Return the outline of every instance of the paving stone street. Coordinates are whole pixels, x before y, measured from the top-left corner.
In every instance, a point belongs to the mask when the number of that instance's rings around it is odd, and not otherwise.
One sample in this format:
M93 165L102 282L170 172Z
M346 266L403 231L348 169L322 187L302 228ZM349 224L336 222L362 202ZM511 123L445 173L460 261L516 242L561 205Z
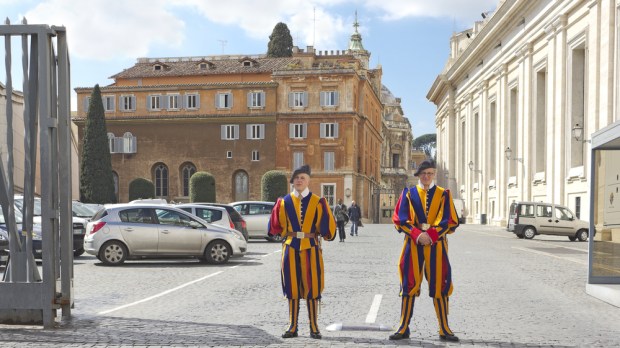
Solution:
M458 344L448 344L439 340L435 312L424 283L421 297L416 301L410 340L388 341L390 332L398 324L400 305L397 265L403 238L389 225L366 224L357 237L347 235L346 243L335 241L323 244L326 275L319 319L323 340L310 339L305 302L301 305L299 337L285 340L279 337L286 328L288 312L286 302L281 295L279 268L280 245L261 240L250 240L247 255L222 266L205 265L192 260L151 260L129 261L121 267L105 267L91 255L75 259L75 306L71 320L59 321L58 328L49 331L37 326L0 326L0 347L107 347L130 346L148 347L179 346L223 347L230 346L271 347L370 347L407 345L429 347L459 346L522 347L620 347L620 309L587 295L585 291L587 272L587 243L571 242L565 237L537 236L532 240L519 240L503 228L477 225L463 225L449 237L454 289L450 302L450 325L461 340ZM327 330L341 325L342 330Z

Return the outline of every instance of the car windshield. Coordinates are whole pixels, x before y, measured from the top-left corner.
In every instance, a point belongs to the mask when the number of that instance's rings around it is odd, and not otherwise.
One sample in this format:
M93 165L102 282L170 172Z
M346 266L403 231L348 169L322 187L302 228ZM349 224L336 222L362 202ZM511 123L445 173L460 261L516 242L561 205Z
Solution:
M78 217L87 218L91 218L95 215L96 211L94 211L84 204L80 202L72 202L72 207L73 215Z
M19 209L14 209L15 215L15 219L17 224L21 224L23 220L23 218L21 212L20 213ZM6 225L6 220L3 213L3 209L0 209L0 224L4 225L5 223Z
M33 215L36 216L40 216L42 215L41 210L41 202L40 198L35 198L34 201L34 206ZM24 207L24 203L23 198L16 198L15 201L15 206L19 209L21 213L23 213Z

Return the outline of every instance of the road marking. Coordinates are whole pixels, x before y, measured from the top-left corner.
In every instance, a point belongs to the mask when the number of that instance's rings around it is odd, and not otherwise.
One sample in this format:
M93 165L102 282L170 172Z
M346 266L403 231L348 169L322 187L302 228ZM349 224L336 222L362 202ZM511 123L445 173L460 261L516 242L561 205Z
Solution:
M143 299L138 301L121 306L108 310L97 313L101 315L106 314L122 309L142 303L146 302L165 295L183 288L193 284L215 276L224 272L222 271L217 272L200 278L181 285L152 296Z
M491 233L476 231L468 231L470 232L480 234L496 237L501 238L514 238L514 236L509 236L499 235Z
M380 305L382 299L382 295L380 294L376 294L371 305L370 309L366 318L365 323L370 324L375 323Z
M575 260L575 259L558 256L553 254L541 251L531 249L527 248L517 247L511 247L518 250L519 250L538 254L548 256L567 261L569 261L583 265L588 265L588 261Z

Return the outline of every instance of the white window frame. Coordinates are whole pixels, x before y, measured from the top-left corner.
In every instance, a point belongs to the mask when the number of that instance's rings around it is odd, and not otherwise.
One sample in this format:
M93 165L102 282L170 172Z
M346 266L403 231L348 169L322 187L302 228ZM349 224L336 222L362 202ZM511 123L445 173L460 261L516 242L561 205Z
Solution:
M258 150L253 150L251 154L251 161L259 161L260 159L260 155Z
M167 110L173 111L177 111L181 109L182 108L181 103L181 101L180 94L176 93L174 94L168 94L166 95L167 101Z
M304 164L304 152L299 151L295 151L294 153L293 151L293 158L292 160L293 164L293 168L298 168Z
M265 92L261 91L256 91L254 92L249 92L248 95L248 107L251 108L264 108L265 106Z
M325 184L321 184L321 196L327 199L328 205L333 207L335 204L336 191L337 187L335 183L323 183ZM329 195L324 195L325 191L325 187L326 189L327 187L331 187L333 188L333 192Z
M339 93L336 91L323 91L321 92L320 93L320 105L323 107L334 107L338 106L339 100Z
M135 100L135 96L133 95L121 95L119 98L119 110L123 112L132 112L136 110Z
M222 125L221 128L221 139L224 140L235 140L239 139L239 125Z
M162 109L162 100L161 95L149 95L148 98L148 109L157 111Z
M226 157L227 159L231 159L232 157L232 151L227 151L226 153Z
M221 92L216 94L216 108L219 109L231 109L233 104L233 97L232 93L228 92Z
M247 125L246 126L246 139L257 140L259 140L264 139L265 135L265 125L263 124L249 124Z
M307 97L307 92L305 91L294 91L290 93L289 106L293 108L303 108L307 107L308 102Z
M200 108L200 101L199 94L197 93L189 93L185 95L185 102L184 104L186 109L191 110L195 110Z
M324 171L329 172L331 172L335 170L335 152L333 151L325 151L324 154Z
M289 126L289 137L292 139L305 139L307 136L307 123L291 123Z
M339 134L339 127L338 123L321 123L320 126L320 138L328 138L333 139L338 138Z
M103 108L104 106L104 112L114 112L115 110L115 99L116 99L114 95L104 95L106 96L102 96Z

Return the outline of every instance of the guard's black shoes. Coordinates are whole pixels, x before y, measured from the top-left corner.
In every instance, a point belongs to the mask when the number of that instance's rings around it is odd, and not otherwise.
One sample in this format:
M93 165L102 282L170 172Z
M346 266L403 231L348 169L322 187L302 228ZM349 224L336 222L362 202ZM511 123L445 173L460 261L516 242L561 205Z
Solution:
M297 337L298 335L298 333L296 332L286 331L283 335L282 333L282 338L290 338Z
M395 333L389 336L389 340L397 340L406 339L410 338L410 332L408 331L402 334L400 333Z
M316 339L322 339L322 336L320 332L311 332L310 335L311 338Z
M447 334L445 335L440 335L440 339L444 341L457 342L459 341L459 338L456 336L452 334Z

